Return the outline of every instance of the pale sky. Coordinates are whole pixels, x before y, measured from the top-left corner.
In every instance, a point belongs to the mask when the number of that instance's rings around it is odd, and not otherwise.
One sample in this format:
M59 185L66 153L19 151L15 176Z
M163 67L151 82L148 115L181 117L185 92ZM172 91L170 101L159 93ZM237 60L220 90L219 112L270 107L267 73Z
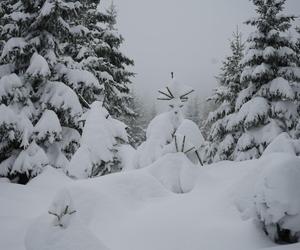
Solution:
M126 40L122 48L126 55L135 60L135 66L132 70L138 74L133 80L136 91L150 101L155 100L157 89L163 87L170 78L170 72L174 71L178 80L194 87L200 96L206 97L216 85L215 76L219 73L220 63L229 51L229 40L237 25L244 34L245 40L250 28L242 22L255 15L253 4L248 0L113 0L118 10L118 29ZM286 12L300 16L300 0L287 0ZM107 3L111 0L102 0Z

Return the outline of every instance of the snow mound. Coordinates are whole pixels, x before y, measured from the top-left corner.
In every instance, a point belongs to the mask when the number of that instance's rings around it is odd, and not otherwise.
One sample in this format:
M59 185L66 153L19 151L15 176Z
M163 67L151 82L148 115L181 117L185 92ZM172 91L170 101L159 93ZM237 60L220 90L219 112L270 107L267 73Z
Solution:
M103 245L97 238L87 227L83 226L81 222L75 219L67 228L63 228L59 227L53 225L51 215L46 215L38 218L31 226L27 232L25 239L26 250L107 250L108 248Z
M268 146L265 150L264 152L264 156L265 155L273 153L285 153L289 154L296 155L295 141L291 139L291 137L286 133L282 133L276 137Z
M61 171L62 170L56 169L48 165L44 168L43 172L36 177L30 180L28 184L25 186L32 188L46 189L50 190L55 184L56 189L59 189L63 187L68 184L72 183L74 181L73 180L65 175L66 174Z
M184 193L188 192L192 190L196 183L197 175L197 167L191 163L187 157L182 153L175 153L173 154L168 154L162 157L154 163L147 168L146 169L149 173L155 177L165 188L175 193Z
M300 182L300 160L297 156L293 156L289 153L266 154L261 159L256 161L257 165L236 188L238 190L235 199L237 207L245 219L255 219L260 221L265 231L271 239L277 242L295 242L299 241L300 233L300 202L299 198Z

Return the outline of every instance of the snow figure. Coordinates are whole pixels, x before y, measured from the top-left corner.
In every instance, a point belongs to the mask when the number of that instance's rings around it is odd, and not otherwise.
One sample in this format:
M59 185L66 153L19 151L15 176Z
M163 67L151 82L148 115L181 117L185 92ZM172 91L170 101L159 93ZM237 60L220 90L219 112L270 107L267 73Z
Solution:
M194 90L187 86L179 83L173 77L171 83L164 89L158 91L160 95L157 100L168 101L169 107L169 111L156 116L150 123L147 129L146 134L147 139L137 150L135 162L135 168L141 168L149 165L155 161L164 154L174 152L183 152L190 155L194 153L198 155L197 159L202 164L198 152L197 152L204 142L203 137L197 125L191 121L184 119L182 111L184 104L188 99L188 95L192 93ZM193 162L197 162L191 157L190 157Z
M89 229L81 219L77 215L77 209L76 211L70 192L66 189L62 189L56 196L49 209L48 214L38 217L30 227L26 233L25 240L25 245L27 250L80 250L109 250Z
M103 103L96 101L90 106L90 110L86 112L82 119L85 121L80 147L76 152L67 168L68 174L76 178L87 178L106 174L112 172L118 171L118 159L117 155L118 149L118 145L121 142L127 142L128 138L125 124L111 117L108 112L103 106Z
M72 199L68 191L66 190L62 190L56 197L50 207L50 208L48 212L49 214L54 216L53 226L58 226L63 228L67 228L76 212Z

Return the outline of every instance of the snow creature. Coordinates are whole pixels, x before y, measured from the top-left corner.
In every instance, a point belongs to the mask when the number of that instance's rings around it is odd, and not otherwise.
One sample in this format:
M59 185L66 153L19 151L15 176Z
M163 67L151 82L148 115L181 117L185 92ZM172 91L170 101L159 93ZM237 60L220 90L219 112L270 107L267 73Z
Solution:
M58 226L63 228L67 228L69 225L76 212L70 193L66 190L65 189L58 193L57 195L52 203L48 212L49 214L54 216L53 224L54 226Z
M135 158L135 168L141 168L149 165L165 154L168 153L183 152L190 156L194 153L197 159L196 161L193 156L188 158L194 163L199 162L202 164L198 151L204 143L203 137L197 125L191 121L185 119L182 110L186 101L188 101L188 95L192 93L194 90L187 86L179 83L173 77L171 83L164 89L158 91L160 95L159 95L158 100L167 101L169 106L169 110L155 117L150 123L146 132L146 140L137 150ZM179 138L182 139L180 143Z

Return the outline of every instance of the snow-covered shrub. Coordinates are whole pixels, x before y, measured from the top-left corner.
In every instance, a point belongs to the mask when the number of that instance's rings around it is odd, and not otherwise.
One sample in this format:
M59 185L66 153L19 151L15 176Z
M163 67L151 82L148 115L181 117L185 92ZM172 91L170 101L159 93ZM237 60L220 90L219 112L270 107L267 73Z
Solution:
M300 160L296 157L291 157L284 160L280 160L266 166L258 178L254 193L254 202L257 219L263 223L264 229L271 239L277 242L287 242L291 243L300 241L300 199L299 195L300 185Z
M300 200L299 196L300 184L300 159L296 156L291 154L291 152L279 153L273 153L269 152L264 155L257 161L251 161L255 164L252 169L235 189L235 202L239 211L242 213L244 219L253 219L259 222L267 235L274 241L280 243L291 243L300 241ZM283 140L284 134L277 138Z
M81 145L72 158L67 170L69 175L78 178L87 178L106 174L112 172L118 171L118 161L117 154L119 142L127 142L128 140L125 124L111 117L108 112L103 106L101 102L95 102L91 105L90 109L84 116L85 123L82 134Z

